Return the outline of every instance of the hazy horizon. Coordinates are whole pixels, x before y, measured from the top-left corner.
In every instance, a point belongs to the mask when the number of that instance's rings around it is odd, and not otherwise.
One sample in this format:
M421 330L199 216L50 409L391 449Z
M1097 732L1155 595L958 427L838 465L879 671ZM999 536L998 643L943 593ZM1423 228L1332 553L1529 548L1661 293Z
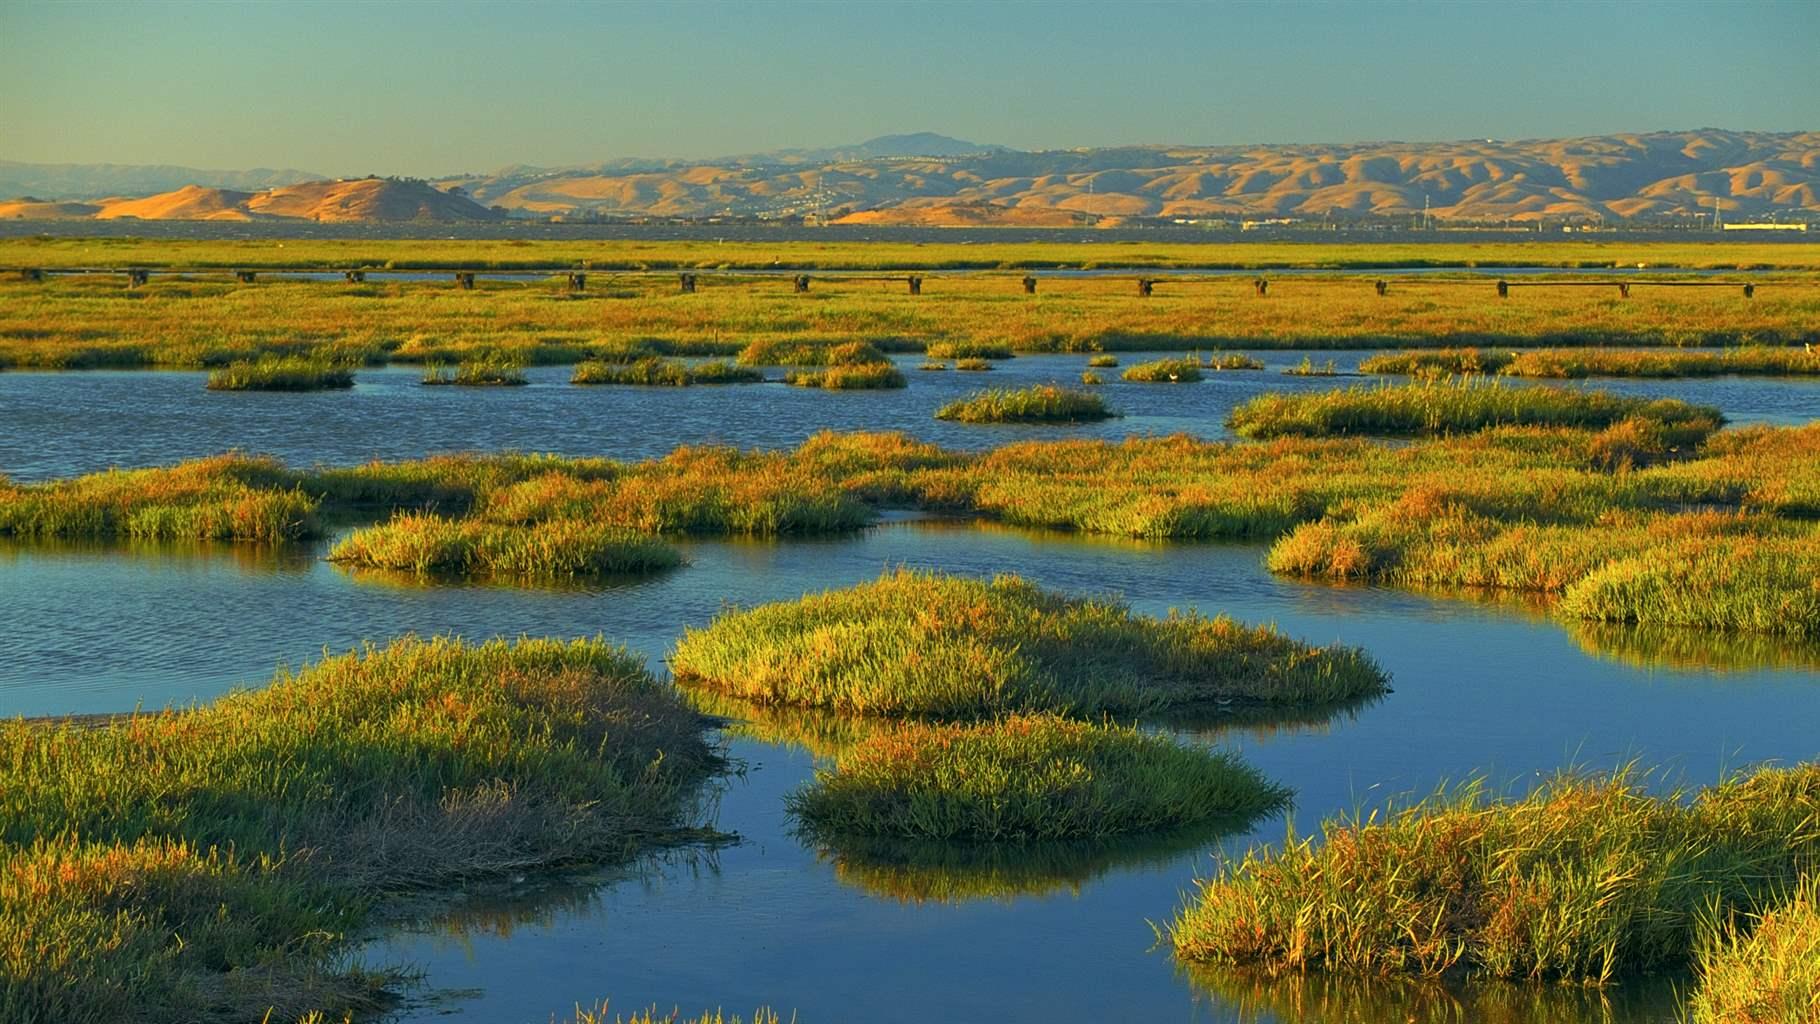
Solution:
M624 159L703 159L782 149L821 149L923 131L1027 150L1133 145L1224 146L1542 138L1712 128L1785 132L1820 128L1820 70L1808 51L1820 32L1820 4L1542 4L1513 8L1472 5L965 5L673 4L217 5L182 2L0 5L0 91L17 100L0 109L0 158L19 162L293 169L331 175L447 176L517 164L557 167ZM1723 76L1663 74L1690 61L1726 61Z

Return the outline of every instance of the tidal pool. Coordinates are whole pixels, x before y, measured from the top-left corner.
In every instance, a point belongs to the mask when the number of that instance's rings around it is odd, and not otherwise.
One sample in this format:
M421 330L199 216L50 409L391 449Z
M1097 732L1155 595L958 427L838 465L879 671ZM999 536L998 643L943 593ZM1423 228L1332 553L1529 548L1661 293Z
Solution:
M725 603L750 604L863 581L899 564L975 574L1012 571L1066 592L1117 593L1148 614L1185 606L1276 624L1305 640L1362 644L1392 673L1395 692L1362 708L1276 723L1227 716L1164 724L1196 740L1234 747L1268 776L1295 789L1297 826L1481 773L1516 790L1569 764L1603 769L1633 759L1658 769L1655 785L1704 784L1748 763L1811 758L1820 709L1820 659L1812 650L1773 643L1719 644L1711 636L1568 627L1530 603L1295 583L1264 572L1260 545L1149 544L901 517L848 537L820 541L684 543L690 565L657 577L566 589L451 585L341 569L319 560L326 547L0 545L0 715L104 712L205 700L235 685L259 685L277 665L404 633L605 635L658 662L684 626L705 624ZM453 909L376 936L363 949L369 963L417 965L426 976L398 1019L547 1022L605 997L621 1012L652 1004L745 1013L764 1003L808 1021L1045 1020L1059 1019L1657 1021L1674 1020L1677 978L1627 982L1607 991L1497 987L1476 991L1310 979L1273 982L1177 967L1155 936L1215 855L1282 838L1281 816L1238 835L1157 839L1131 846L994 858L817 851L790 834L781 799L840 736L839 723L797 719L729 727L729 752L746 766L710 795L714 822L741 842L588 877L485 887Z
M0 473L25 481L174 462L234 450L273 455L299 466L413 458L440 451L510 449L633 459L659 456L682 444L731 444L746 448L791 448L821 430L900 430L951 448L978 450L1019 440L1185 433L1212 438L1228 437L1224 422L1233 407L1265 391L1307 391L1406 378L1289 376L1280 371L1308 359L1349 372L1376 350L1254 351L1267 370L1210 372L1196 384L1141 384L1118 379L1123 367L1171 353L1120 353L1121 367L1098 370L1106 383L1098 389L1122 418L1075 426L971 425L934 420L935 409L975 389L1055 382L1077 386L1087 355L1028 355L996 362L991 372L919 371L922 355L895 357L910 382L903 390L830 392L775 383L687 387L569 386L570 366L531 367L528 388L423 388L420 367L361 369L351 390L313 393L206 392L203 371L0 372ZM1803 423L1820 413L1820 379L1723 377L1675 380L1591 379L1563 385L1718 405L1734 423Z

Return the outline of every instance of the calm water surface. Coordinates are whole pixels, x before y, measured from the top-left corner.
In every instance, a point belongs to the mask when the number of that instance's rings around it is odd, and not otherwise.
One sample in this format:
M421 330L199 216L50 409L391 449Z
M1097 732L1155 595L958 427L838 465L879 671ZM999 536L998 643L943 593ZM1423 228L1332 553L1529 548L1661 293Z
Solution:
M1387 590L1302 585L1269 576L1256 545L1154 545L901 519L836 541L686 544L689 566L646 580L570 590L440 586L339 569L319 560L323 547L0 547L0 714L46 714L182 704L266 680L274 666L402 633L608 635L658 662L684 626L705 624L726 602L748 604L866 580L897 564L977 574L1011 570L1067 592L1115 592L1150 614L1187 606L1270 622L1311 641L1363 644L1394 674L1394 694L1326 721L1243 726L1217 721L1177 724L1188 736L1237 748L1267 775L1295 788L1298 824L1481 772L1518 789L1568 763L1602 767L1635 757L1684 782L1705 783L1745 763L1812 758L1820 710L1820 657L1805 651L1663 646L1656 637L1574 633L1533 608ZM1672 985L1634 982L1602 996L1559 990L1494 990L1487 1004L1459 1006L1450 994L1319 981L1267 985L1179 972L1146 922L1167 920L1219 845L1229 850L1282 837L1283 819L1263 821L1252 832L1046 864L998 881L964 870L907 877L806 848L788 833L781 798L810 772L812 753L757 726L732 730L731 752L749 767L720 791L716 821L744 841L715 853L641 866L628 873L478 894L461 910L375 939L368 961L425 968L426 984L400 1019L542 1022L606 996L618 1007L781 1007L818 1020L1471 1020L1514 1001L1522 1021L1672 1021ZM928 897L942 889L996 894L948 901Z
M0 372L0 472L21 481L75 475L107 468L157 465L236 449L277 456L295 465L412 458L439 451L510 449L631 458L658 456L681 444L723 443L766 448L793 447L819 430L904 430L948 447L976 450L1022 439L1184 432L1212 438L1228 436L1223 423L1233 407L1266 390L1325 390L1362 380L1287 376L1280 371L1308 357L1347 372L1371 352L1256 352L1268 370L1211 372L1200 384L1126 384L1116 368L1102 371L1105 397L1124 418L1078 426L970 425L936 421L937 408L975 389L1055 382L1077 385L1086 355L1029 356L998 362L992 372L920 372L921 355L897 358L911 385L896 391L825 392L776 384L681 388L571 387L568 367L532 368L529 386L509 388L424 388L417 368L361 369L350 391L295 394L206 392L201 371ZM1820 381L1729 377L1687 380L1601 380L1568 384L1652 397L1672 397L1719 405L1734 422L1797 423L1820 415ZM1159 355L1124 354L1124 366Z

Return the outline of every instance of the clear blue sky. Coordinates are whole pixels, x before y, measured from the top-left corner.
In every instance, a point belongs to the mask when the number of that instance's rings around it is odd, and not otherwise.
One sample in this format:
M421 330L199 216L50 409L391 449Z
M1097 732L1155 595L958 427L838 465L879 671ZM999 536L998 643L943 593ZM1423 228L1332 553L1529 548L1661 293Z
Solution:
M1539 137L1711 126L1763 130L1820 129L1820 0L1749 3L1150 4L1128 3L362 3L325 0L279 3L0 1L0 159L46 162L172 163L213 168L291 167L331 174L439 174L516 164L565 165L628 156L704 156L856 142L879 134L926 130L1027 149L1147 143L1211 144Z

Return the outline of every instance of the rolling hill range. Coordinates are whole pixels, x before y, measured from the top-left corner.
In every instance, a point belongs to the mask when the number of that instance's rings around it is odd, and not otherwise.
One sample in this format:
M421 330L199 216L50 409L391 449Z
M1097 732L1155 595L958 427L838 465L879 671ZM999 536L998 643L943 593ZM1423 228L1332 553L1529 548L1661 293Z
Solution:
M498 219L501 215L464 197L418 181L368 178L350 180L306 182L252 192L191 185L141 198L107 198L84 202L56 202L30 198L0 202L0 219L51 219L236 221L389 222L414 221L466 221Z
M1718 204L1724 216L1743 217L1795 211L1820 212L1820 132L1780 134L1702 130L1553 140L1234 147L1142 147L1031 152L981 147L975 151L768 164L754 160L554 171L519 168L508 174L451 179L484 204L524 213L676 216L784 216L809 212L847 212L854 221L876 223L1073 223L1137 217L1348 217L1419 214L1426 202L1437 219L1485 221L1572 217L1618 219L1692 215Z
M1237 219L1355 219L1430 215L1451 222L1688 219L1715 211L1731 221L1777 216L1820 220L1820 132L1778 133L1702 130L1545 140L1210 147L1157 146L1024 152L923 133L883 137L853 146L816 150L786 150L706 161L617 160L585 167L554 169L520 166L426 182L377 178L275 183L275 187L232 188L194 184L142 198L96 197L82 190L98 179L92 168L71 170L72 188L59 191L49 165L0 164L0 172L38 167L27 179L46 182L33 198L0 203L0 217L12 219L121 219L388 221L541 217L787 218L812 214L847 223L931 226L1033 226L1112 225L1140 218ZM206 172L218 176L287 174L294 172Z

